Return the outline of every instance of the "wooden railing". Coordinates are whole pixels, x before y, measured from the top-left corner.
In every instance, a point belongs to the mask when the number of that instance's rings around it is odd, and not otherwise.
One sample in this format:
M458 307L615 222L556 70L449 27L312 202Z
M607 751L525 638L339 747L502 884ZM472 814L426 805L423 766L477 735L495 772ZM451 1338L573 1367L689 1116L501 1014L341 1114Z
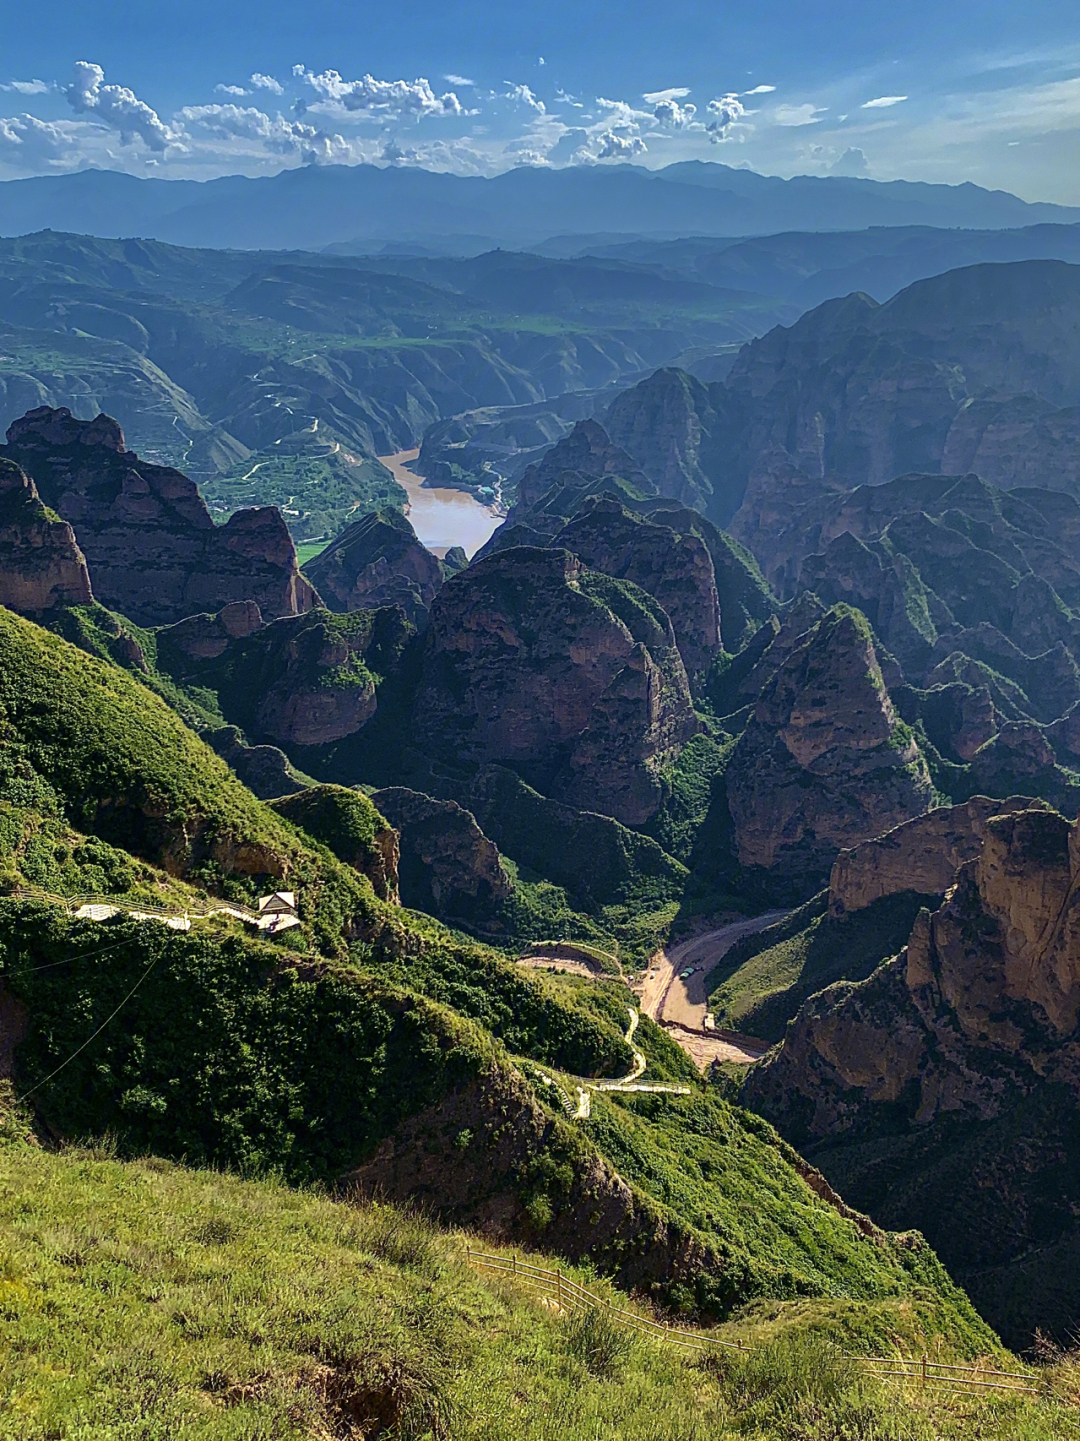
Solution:
M122 911L165 921L186 918L206 919L219 914L226 914L250 924L259 925L260 915L239 904L223 900L213 903L191 902L180 909L172 910L124 894L112 895L89 893L72 896L61 896L36 887L21 886L10 893L11 898L36 900L60 906L72 914L85 906L106 906Z
M688 1351L706 1354L722 1349L747 1355L757 1349L740 1340L731 1341L661 1323L616 1305L584 1287L560 1270L545 1269L516 1256L497 1256L477 1251L467 1242L466 1255L469 1264L487 1272L498 1274L543 1293L564 1310L600 1309L632 1329ZM1028 1395L1040 1395L1034 1376L1028 1373L933 1361L926 1355L917 1358L897 1356L885 1357L848 1355L848 1359L856 1363L865 1373L919 1386L960 1393L1006 1392Z

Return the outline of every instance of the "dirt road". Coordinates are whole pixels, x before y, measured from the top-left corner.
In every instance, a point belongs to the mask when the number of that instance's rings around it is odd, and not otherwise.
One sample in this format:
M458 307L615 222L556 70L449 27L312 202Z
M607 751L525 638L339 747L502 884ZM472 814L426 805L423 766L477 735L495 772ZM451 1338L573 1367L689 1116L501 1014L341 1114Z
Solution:
M701 1067L713 1059L735 1060L750 1063L762 1053L759 1047L742 1043L731 1032L713 1036L703 1030L706 1011L705 978L737 940L762 929L785 916L787 911L773 911L753 918L737 921L687 940L658 953L653 959L639 992L641 1011L658 1022L672 1026L671 1034ZM679 973L692 965L695 973L683 981Z

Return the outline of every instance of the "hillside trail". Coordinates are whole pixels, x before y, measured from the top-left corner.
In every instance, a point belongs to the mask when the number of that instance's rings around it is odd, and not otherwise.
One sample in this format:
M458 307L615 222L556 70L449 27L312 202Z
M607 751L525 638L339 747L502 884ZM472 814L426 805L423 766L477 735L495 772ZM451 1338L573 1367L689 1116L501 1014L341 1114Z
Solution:
M631 1069L623 1077L607 1080L582 1079L575 1087L578 1098L577 1108L572 1111L571 1119L578 1120L590 1119L591 1111L591 1096L594 1091L610 1093L624 1092L646 1092L685 1095L691 1094L691 1088L674 1084L641 1082L640 1078L647 1069L647 1059L644 1053L632 1044L640 1019L640 1012L633 1007L628 1007L629 1023L625 1038L632 1051L633 1061ZM550 1084L559 1084L549 1078Z
M657 952L650 961L649 969L639 991L641 1011L660 1024L670 1027L673 1036L700 1066L713 1058L748 1064L760 1058L764 1047L750 1038L743 1040L733 1032L709 1033L704 1030L707 1007L706 981L710 973L738 940L761 930L790 914L788 910L775 910L755 917L739 920L696 936ZM695 973L684 980L680 973L692 965Z

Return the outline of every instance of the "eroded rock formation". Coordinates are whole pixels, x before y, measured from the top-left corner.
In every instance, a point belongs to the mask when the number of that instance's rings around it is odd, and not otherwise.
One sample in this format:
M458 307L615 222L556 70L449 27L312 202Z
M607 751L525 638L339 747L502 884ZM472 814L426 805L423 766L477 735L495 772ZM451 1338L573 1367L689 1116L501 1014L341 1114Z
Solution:
M448 582L432 608L421 687L414 711L423 732L423 744L457 763L496 761L512 765L543 793L636 825L645 821L659 808L664 792L660 767L697 728L685 671L668 618L646 593L630 583L587 570L576 557L561 549L516 548L489 557Z
M444 918L483 921L514 889L495 844L483 833L472 814L454 801L440 800L403 787L391 787L373 793L372 802L400 834L400 883L403 903L413 909L424 910Z
M331 609L343 612L398 604L413 624L424 624L432 602L443 584L443 571L438 559L420 543L408 519L397 510L385 509L370 513L346 528L328 547L306 565L304 572Z
M254 600L268 617L302 613L318 601L314 590L298 571L294 545L278 509L270 507L236 512L224 526L215 526L194 482L177 470L150 464L125 449L123 434L117 422L102 414L92 421L77 421L67 409L41 406L14 422L8 429L4 454L31 475L44 502L70 524L86 561L96 600L141 624L169 624L199 611L216 610L230 601Z
M926 766L911 731L899 721L886 690L869 626L859 612L836 607L802 635L761 692L748 725L735 750L727 775L727 793L741 864L786 875L812 889L825 878L839 849L880 834L929 809L932 790Z
M86 563L70 525L56 516L41 501L33 481L15 464L0 458L0 604L23 614L33 615L52 610L59 605L92 603L93 597Z

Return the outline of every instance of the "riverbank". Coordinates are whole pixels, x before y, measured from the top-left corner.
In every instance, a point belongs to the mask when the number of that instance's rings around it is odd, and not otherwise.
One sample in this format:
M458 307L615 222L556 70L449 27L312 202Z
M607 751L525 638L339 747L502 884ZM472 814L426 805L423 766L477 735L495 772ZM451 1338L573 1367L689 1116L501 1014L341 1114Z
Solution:
M482 547L502 522L504 517L479 502L467 491L437 487L425 487L422 478L408 467L420 456L418 448L378 457L408 494L407 514L421 543L441 558L451 547L460 546L470 558Z

